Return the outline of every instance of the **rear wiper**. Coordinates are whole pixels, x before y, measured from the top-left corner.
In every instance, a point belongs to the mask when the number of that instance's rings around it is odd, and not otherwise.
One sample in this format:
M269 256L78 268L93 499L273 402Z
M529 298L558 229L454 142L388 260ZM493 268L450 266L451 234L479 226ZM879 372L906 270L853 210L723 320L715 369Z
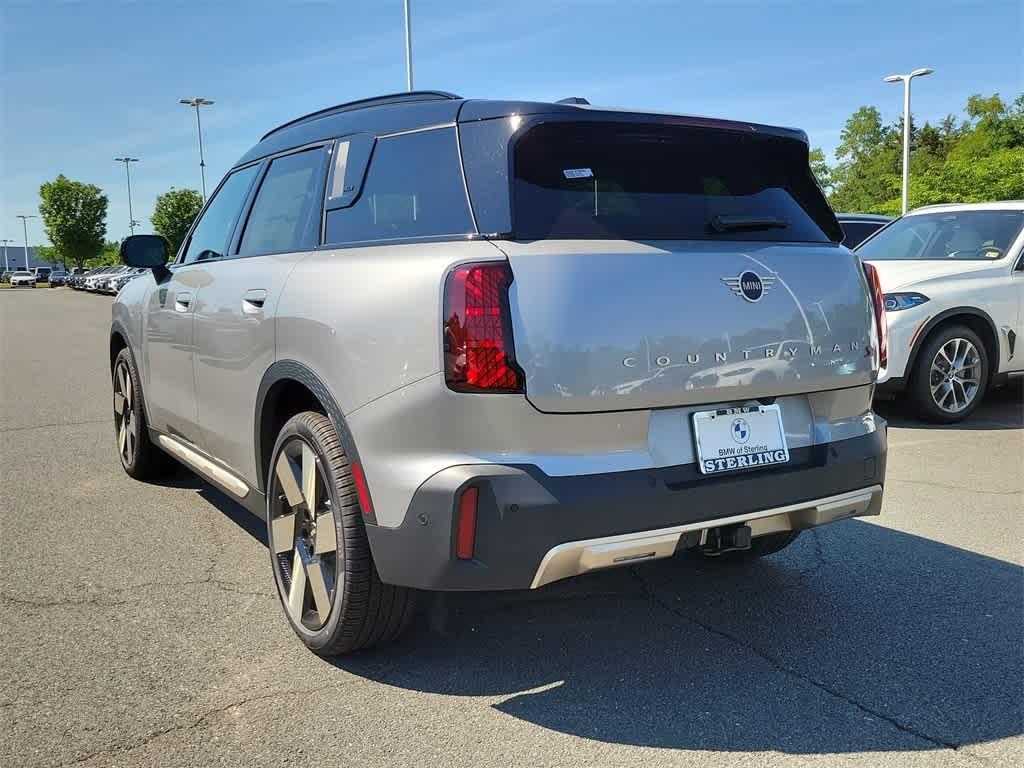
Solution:
M759 216L715 215L708 224L713 231L719 233L738 231L753 231L789 227L789 220L771 216Z

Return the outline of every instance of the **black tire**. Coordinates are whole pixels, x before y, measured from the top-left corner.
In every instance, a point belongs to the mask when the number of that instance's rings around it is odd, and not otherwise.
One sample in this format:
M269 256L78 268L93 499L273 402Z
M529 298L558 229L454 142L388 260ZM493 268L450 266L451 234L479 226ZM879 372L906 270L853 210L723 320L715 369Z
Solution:
M720 555L706 556L706 559L719 561L727 564L749 562L778 552L790 545L800 536L800 530L788 531L769 534L751 539L751 548L747 550L736 550L724 553Z
M382 583L372 558L350 464L331 421L321 413L303 412L290 419L280 431L273 450L267 483L267 527L271 563L282 607L294 631L308 648L321 657L341 655L387 643L398 637L409 626L414 612L416 592L411 589ZM304 452L303 443L313 452L323 489L314 486L312 504L306 501L307 491L300 488L303 502L297 506L289 501L279 473L296 470L289 460L297 445ZM310 574L314 565L331 591L329 613L324 621L311 586L312 576L301 575L302 592L297 605L290 605L289 598L297 567ZM307 553L319 551L319 539L328 515L333 522L334 551L312 557L305 566L298 562L300 539L308 546ZM313 537L306 540L302 513L312 505ZM282 535L275 536L275 520L279 530L290 531L295 537L294 545ZM300 466L292 479L304 486L304 469ZM284 467L278 469L284 452Z
M167 476L173 467L173 461L150 440L145 412L142 384L133 357L127 347L117 354L112 371L112 386L114 394L114 422L118 453L125 472L135 480L152 480ZM122 438L122 426L125 432Z
M907 393L910 404L919 417L930 422L947 424L959 422L968 417L978 406L984 397L989 385L990 369L985 346L976 333L968 327L960 324L951 324L939 328L929 335L917 356L911 374ZM978 360L977 387L966 407L953 411L940 407L932 394L933 376L939 375L932 372L932 364L946 345L957 339L967 340L976 349Z

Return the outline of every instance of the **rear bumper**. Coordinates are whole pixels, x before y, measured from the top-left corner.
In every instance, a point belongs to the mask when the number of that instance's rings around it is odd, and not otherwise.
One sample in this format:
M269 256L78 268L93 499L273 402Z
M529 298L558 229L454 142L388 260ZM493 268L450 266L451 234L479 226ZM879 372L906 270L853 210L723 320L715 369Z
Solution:
M782 530L808 528L845 518L879 514L886 463L885 427L859 437L791 451L791 462L784 468L754 470L721 477L702 477L695 464L664 468L579 476L551 477L532 466L470 465L451 467L435 474L416 491L402 525L394 528L366 526L379 577L388 583L433 590L481 590L530 588L598 568L671 556L686 533L746 521L756 536ZM456 507L462 491L471 485L480 489L473 560L455 558Z

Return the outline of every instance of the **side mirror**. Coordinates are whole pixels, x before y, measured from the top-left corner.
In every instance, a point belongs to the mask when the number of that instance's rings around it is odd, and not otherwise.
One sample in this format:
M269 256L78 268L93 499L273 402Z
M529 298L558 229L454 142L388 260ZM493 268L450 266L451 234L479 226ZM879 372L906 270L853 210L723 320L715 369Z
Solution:
M122 263L132 267L153 268L162 267L167 263L169 256L168 242L163 237L156 235L133 235L125 239L120 245L120 259Z

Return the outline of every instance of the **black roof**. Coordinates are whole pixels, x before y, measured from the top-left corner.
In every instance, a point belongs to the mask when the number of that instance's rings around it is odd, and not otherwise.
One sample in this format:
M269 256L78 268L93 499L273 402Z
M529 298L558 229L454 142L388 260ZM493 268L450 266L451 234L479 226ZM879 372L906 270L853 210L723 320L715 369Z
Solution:
M281 125L264 135L259 143L243 156L236 165L242 165L291 148L348 134L365 132L379 135L457 122L464 123L516 115L559 114L593 117L597 114L641 116L689 124L771 134L807 141L806 134L802 130L744 122L662 113L591 107L580 96L556 102L466 99L445 91L415 91L358 100L320 110Z

